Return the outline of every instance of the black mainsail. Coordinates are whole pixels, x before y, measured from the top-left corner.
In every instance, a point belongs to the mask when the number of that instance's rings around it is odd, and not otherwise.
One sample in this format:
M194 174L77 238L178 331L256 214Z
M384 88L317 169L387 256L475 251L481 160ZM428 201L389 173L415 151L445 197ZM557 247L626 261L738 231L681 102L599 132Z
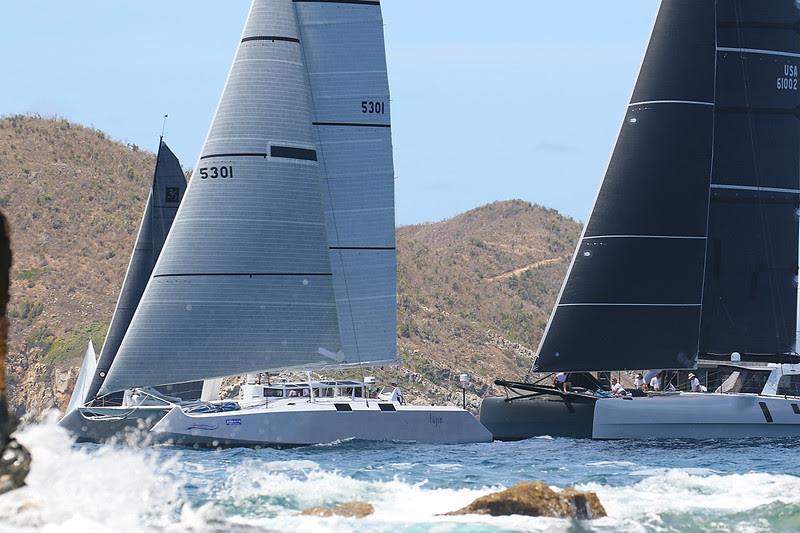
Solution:
M664 0L609 167L539 350L536 368L541 371L571 370L576 371L658 368L694 368L699 355L739 352L744 355L783 354L794 350L797 303L798 203L800 196L800 93L797 86L800 45L797 33L799 13L795 0Z
M140 301L162 249L186 189L186 180L178 159L162 139L160 142L152 185L140 225L136 242L118 300L93 378L84 402L93 399L101 386L114 359Z

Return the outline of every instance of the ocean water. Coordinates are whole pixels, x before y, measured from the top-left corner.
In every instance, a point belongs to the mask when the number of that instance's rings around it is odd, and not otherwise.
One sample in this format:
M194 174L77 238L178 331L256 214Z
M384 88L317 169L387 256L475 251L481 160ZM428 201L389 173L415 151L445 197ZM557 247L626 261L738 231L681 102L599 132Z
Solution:
M389 532L578 531L799 531L800 525L800 440L625 442L597 442L566 439L539 438L521 442L447 446L346 442L289 450L232 449L220 451L75 445L53 420L24 429L18 437L33 453L34 461L26 489L0 496L0 531L93 532L244 532L277 531L300 532L348 531ZM555 487L576 487L597 492L610 517L589 522L523 517L441 517L481 496L525 480L543 480ZM372 502L376 511L372 517L357 519L299 517L300 510L316 506L329 506L354 500Z

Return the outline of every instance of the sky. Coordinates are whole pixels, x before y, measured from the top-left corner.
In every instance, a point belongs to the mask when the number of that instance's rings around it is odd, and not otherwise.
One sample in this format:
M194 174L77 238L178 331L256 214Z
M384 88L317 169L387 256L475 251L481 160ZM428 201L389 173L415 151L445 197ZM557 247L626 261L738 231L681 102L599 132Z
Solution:
M395 154L397 222L401 225L438 221L492 201L518 198L551 207L579 220L585 220L612 150L658 7L658 0L567 1L507 0L501 3L472 0L383 0ZM169 115L166 138L186 169L194 166L221 93L249 6L249 0L139 0L130 3L101 0L4 0L0 6L0 115L27 113L61 117L108 132L113 138L155 151L164 113Z

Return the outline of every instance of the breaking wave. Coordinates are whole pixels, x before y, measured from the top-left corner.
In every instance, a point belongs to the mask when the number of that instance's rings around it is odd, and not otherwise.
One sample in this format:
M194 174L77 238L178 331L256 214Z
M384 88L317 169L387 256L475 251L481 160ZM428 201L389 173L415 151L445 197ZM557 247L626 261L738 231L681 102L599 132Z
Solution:
M584 483L579 488L597 492L610 517L577 525L565 520L522 517L442 516L508 484L486 479L468 482L470 466L454 461L453 448L426 450L422 461L413 447L402 448L408 462L397 462L398 449L373 447L297 452L230 450L215 452L74 445L52 418L45 423L28 427L18 437L32 452L34 460L27 488L0 497L0 531L195 532L199 533L273 531L455 531L693 531L726 530L749 531L795 531L800 529L800 476L759 473L727 474L704 468L647 468L634 462L599 460L585 463L585 467L604 474L611 468L620 468L612 482ZM365 519L298 517L302 509L331 506L352 501L367 501L375 507L375 514ZM509 450L502 443L480 449L479 464ZM355 467L349 456L368 453L372 468ZM540 467L558 467L558 459L548 456ZM514 456L507 458L506 476L513 470ZM428 478L409 479L420 469Z

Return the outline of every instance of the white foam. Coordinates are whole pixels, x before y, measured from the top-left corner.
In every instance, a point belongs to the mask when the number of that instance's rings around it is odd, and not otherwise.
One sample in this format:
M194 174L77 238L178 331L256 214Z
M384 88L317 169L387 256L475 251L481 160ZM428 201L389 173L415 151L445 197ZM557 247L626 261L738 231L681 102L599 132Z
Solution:
M74 448L69 435L56 424L57 414L52 414L44 423L30 426L17 435L18 440L31 452L33 460L26 487L0 497L0 524L13 530L114 532L119 531L148 531L178 505L179 483L165 474L175 468L169 461L158 464L155 455L141 450L106 447L88 451Z
M267 461L256 457L226 461L210 452L178 454L165 450L132 449L113 447L74 447L67 435L51 421L27 429L18 437L33 453L34 461L28 487L0 497L0 531L165 531L172 533L233 530L236 524L271 530L299 532L340 531L390 531L409 529L448 531L455 529L486 530L565 531L572 525L565 520L522 517L442 516L503 487L435 486L428 482L410 483L402 479L404 469L425 463L396 463L397 477L381 482L360 471L364 478L324 469L312 460ZM800 477L754 473L724 475L705 468L640 470L634 478L625 475L613 481L627 484L619 487L596 483L579 485L579 489L596 491L611 517L590 523L593 530L639 531L675 528L675 524L733 524L740 530L764 529L763 517L748 518L750 510L779 503L800 504ZM375 507L375 514L365 519L298 517L299 511L312 507L328 507L351 501L367 501ZM459 467L454 463L430 463L434 473ZM630 462L594 462L596 468L630 466ZM184 476L192 485L191 491L183 491ZM185 501L190 493L197 508Z

